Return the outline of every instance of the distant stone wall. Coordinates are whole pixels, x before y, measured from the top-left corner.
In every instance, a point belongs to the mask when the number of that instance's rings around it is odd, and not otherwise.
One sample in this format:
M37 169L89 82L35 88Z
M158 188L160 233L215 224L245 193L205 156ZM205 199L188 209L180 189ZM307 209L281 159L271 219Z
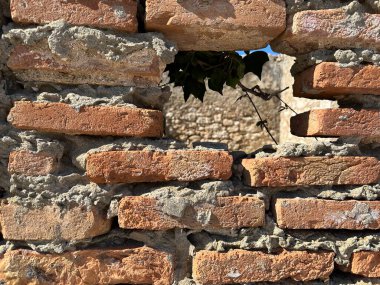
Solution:
M221 142L228 144L230 150L243 150L249 152L256 150L264 145L273 143L267 133L263 131L256 125L259 120L252 107L246 99L235 102L243 93L239 90L235 90L227 86L225 87L223 96L210 90L206 95L203 103L192 97L185 103L180 88L175 89L169 101L165 106L164 111L166 119L166 136L190 143L201 141ZM253 74L246 76L245 81L246 85L252 87L258 84L267 92L272 93L292 85L290 71L293 61L292 57L284 55L272 56L269 62L264 66L262 82ZM279 140L280 134L280 112L279 114L280 103L276 98L269 101L264 101L259 98L254 98L255 103L261 112L262 116L268 120L269 126L276 140Z

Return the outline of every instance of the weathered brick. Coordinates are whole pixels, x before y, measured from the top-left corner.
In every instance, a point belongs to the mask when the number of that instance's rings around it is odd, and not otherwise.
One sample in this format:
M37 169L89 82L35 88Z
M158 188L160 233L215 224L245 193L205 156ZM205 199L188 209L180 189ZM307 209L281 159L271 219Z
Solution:
M63 20L74 25L82 25L109 29L113 29L132 33L137 32L137 0L82 0L72 1L50 0L41 0L37 1L31 0L11 0L11 15L14 22L29 24L27 23L44 24L59 20Z
M13 240L32 240L36 241L53 240L78 240L92 237L103 234L109 231L111 227L111 220L107 219L105 213L95 208L88 209L83 206L75 206L63 209L56 205L48 205L37 208L31 208L8 201L3 201L0 206L0 218L2 233L4 239Z
M233 0L224 1L218 0L207 3L205 1L201 4L196 0L187 1L167 0L146 0L146 29L149 31L161 32L169 39L177 43L180 50L216 50L220 51L231 50L247 50L259 48L266 46L268 42L276 37L285 30L286 24L285 0L258 0L250 2L245 1Z
M21 249L6 252L0 262L0 280L8 284L47 284L83 285L94 284L102 285L115 284L142 284L165 285L172 284L173 280L173 270L172 257L167 253L146 247L139 248L90 250L77 251L60 254L41 254L33 251Z
M360 110L356 110L348 108L342 108L338 109L328 109L312 110L295 116L291 118L291 133L297 136L336 137L365 137L368 141L369 139L376 140L380 138L380 111L375 109L371 110L364 109Z
M141 109L137 108L109 106L85 106L77 110L65 103L30 102L22 101L17 101L11 110L7 120L16 128L27 130L37 130L42 132L57 133L111 136L155 137L161 137L163 133L163 116L161 111Z
M12 174L22 174L30 176L48 175L55 172L58 168L58 159L51 154L43 152L36 153L25 150L18 150L10 153L9 158L8 168L8 172Z
M186 207L181 217L176 218L165 213L159 203L155 198L138 196L126 197L122 199L119 206L118 219L120 228L133 229L158 230L166 230L176 228L201 229L220 229L225 228L236 229L244 227L259 227L264 225L265 219L265 206L263 201L259 199L251 197L219 197L215 205L209 204L203 204ZM198 218L205 215L210 218L202 219Z
M264 186L271 187L301 186L320 185L353 185L377 183L380 178L380 163L375 157L321 157L274 157L250 159L244 159L242 163L244 170L244 182L248 185L255 187L260 187Z
M113 86L134 86L145 87L156 86L160 83L162 74L167 64L173 61L176 50L172 44L164 40L162 36L158 34L146 33L129 35L106 32L85 27L71 27L62 23L55 23L44 26L26 29L12 29L3 36L11 45L11 52L7 64L19 80L26 81L48 82L64 84L89 84ZM33 41L27 40L33 37Z
M286 31L271 44L277 51L292 55L304 53L319 49L338 49L361 48L366 48L370 47L375 50L380 50L380 37L378 36L380 24L380 14L356 13L345 12L343 9L329 9L327 10L312 10L302 11L295 14Z
M380 95L380 66L370 65L365 65L349 67L341 67L338 63L328 62L324 62L308 69L295 76L294 95L298 97L302 97L320 99L331 99L337 96L352 94L364 94Z
M351 272L351 273L367 277L374 277L379 278L380 276L380 252L361 251L359 252L354 252L351 257L351 263L347 270Z
M205 179L213 179L226 180L230 178L233 159L226 151L181 150L175 150L171 151L112 151L96 153L92 153L88 155L86 165L87 175L94 183L125 183L148 182L173 181L173 180L184 181L193 181Z
M197 253L193 261L193 276L200 284L205 285L236 284L252 282L277 282L288 278L297 281L309 281L318 279L327 280L334 269L334 253L297 251L283 251L278 254L269 254L257 251L233 250L224 253L209 251L201 251Z
M353 200L345 201L341 201L314 199L277 199L275 206L276 217L277 223L280 228L295 229L347 229L352 230L375 229L380 229L380 201L357 201Z

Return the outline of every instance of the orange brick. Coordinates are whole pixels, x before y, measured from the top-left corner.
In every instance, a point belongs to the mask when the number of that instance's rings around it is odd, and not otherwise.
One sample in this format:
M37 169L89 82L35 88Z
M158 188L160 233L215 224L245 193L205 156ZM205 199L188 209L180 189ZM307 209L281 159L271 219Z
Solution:
M366 65L350 67L340 67L339 63L328 62L324 62L308 69L299 74L295 78L294 91L294 95L298 97L302 97L320 99L331 99L337 96L352 94L364 94L380 95L380 66L370 65Z
M366 48L370 47L374 50L380 50L380 39L377 34L376 29L380 20L380 14L374 14L364 13L361 15L362 19L360 25L352 24L357 22L350 13L346 13L343 9L329 9L327 10L309 10L296 13L293 18L292 22L288 23L287 30L271 44L276 51L292 55L301 54L320 49L338 49L361 48Z
M206 2L200 3L194 0L180 2L176 0L146 0L146 29L149 31L161 32L170 40L176 43L180 50L202 50L206 51L213 50L223 51L230 50L248 50L260 48L266 46L268 42L276 37L285 30L286 24L286 14L285 1L281 0L274 0L270 1L262 0L257 0L249 2L236 0Z
M8 167L8 172L12 174L22 174L30 176L34 176L47 175L55 172L58 168L58 162L57 157L47 153L42 152L38 153L31 152L26 150L20 150L18 151L14 151L10 153Z
M329 109L313 110L295 116L291 118L291 133L298 136L337 137L365 137L365 139L370 139L375 140L380 139L380 110L356 110L348 108L342 109Z
M50 0L11 0L11 15L14 22L29 24L29 23L42 24L48 23L59 20L63 20L74 25L95 27L100 28L113 29L132 33L137 32L137 0L109 0L105 1L97 0L80 0L72 1Z
M375 229L380 229L380 201L357 201L353 200L347 201L341 201L314 199L277 199L275 206L276 217L277 223L280 228L295 229L347 229L352 230Z
M84 106L78 112L68 104L60 103L41 103L20 101L15 103L15 107L11 109L8 120L14 127L26 130L37 130L41 132L75 134L94 135L109 136L107 135L118 136L151 137L160 137L163 133L163 116L161 111L125 107L103 106Z
M231 168L233 160L231 156L226 151L181 150L175 150L171 151L112 151L88 154L86 168L89 179L96 183L125 183L148 182L173 181L173 180L184 181L193 181L207 179L211 179L228 180L232 174Z
M259 199L251 197L218 197L216 205L207 204L203 204L192 207L187 207L183 217L175 218L163 212L155 198L138 196L126 197L121 200L119 207L118 218L120 228L133 229L156 230L166 230L176 228L201 229L212 229L216 230L225 228L236 229L244 227L259 227L264 225L265 219L265 206L263 201ZM209 222L205 224L197 220L197 216L201 213L209 214L210 218Z
M193 261L193 278L198 282L203 285L238 284L252 282L276 282L287 279L292 279L296 281L309 281L318 279L327 280L334 269L334 253L317 252L315 253L303 251L283 251L279 254L269 254L257 251L233 250L224 253L209 251L201 251L197 253Z
M0 220L3 238L10 240L26 240L33 241L62 240L79 240L93 237L107 233L111 227L111 220L107 219L105 213L93 207L89 209L83 206L74 206L67 209L62 209L56 205L48 205L33 209L15 203L3 201L0 207Z
M6 284L45 284L85 285L92 284L102 285L115 284L142 284L165 285L172 284L173 280L173 270L172 257L166 253L146 247L141 248L88 250L63 253L64 254L41 254L33 251L21 249L6 252L0 262L0 280L5 281Z
M373 277L380 278L380 253L378 252L363 251L359 252L354 252L351 257L351 263L349 267L349 270L351 273L367 277Z
M273 157L250 159L244 159L242 163L244 170L244 181L247 185L255 187L261 187L265 186L270 187L302 186L319 185L356 185L377 183L380 178L380 163L375 157L321 157Z

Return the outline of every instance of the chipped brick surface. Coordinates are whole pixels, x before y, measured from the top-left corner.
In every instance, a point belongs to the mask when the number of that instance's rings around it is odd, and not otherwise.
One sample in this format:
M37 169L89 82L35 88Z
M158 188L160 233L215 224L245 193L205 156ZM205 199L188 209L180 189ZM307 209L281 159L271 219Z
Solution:
M171 181L175 180L182 181L193 181L207 179L228 180L232 174L232 158L226 151L190 150L174 150L165 152L155 151L113 151L94 153L88 155L86 166L87 175L92 182L99 183L125 183L148 182Z
M94 207L87 209L83 206L74 206L67 209L62 209L56 205L48 205L34 209L14 203L3 201L0 206L0 221L3 238L9 240L25 240L34 241L57 240L79 240L94 237L105 233L109 231L111 227L111 220L107 219L105 213Z
M224 51L229 50L248 50L265 47L268 42L285 30L286 18L285 1L281 0L258 0L251 2L235 0L225 1L218 0L208 3L204 0L202 4L195 0L186 1L168 0L148 0L146 3L146 27L148 31L161 32L169 39L177 43L180 50L203 50L207 51L212 50Z
M244 159L242 163L244 170L244 181L248 186L259 187L265 186L270 187L304 186L313 185L356 185L377 183L380 178L380 163L375 157L276 157L270 157L266 158Z
M298 97L302 97L320 99L331 99L338 96L342 96L352 94L363 94L380 95L380 66L372 65L365 65L349 67L341 67L338 63L328 62L324 62L308 69L295 76L294 95Z
M301 136L332 137L364 137L367 139L380 140L380 111L375 109L371 110L366 109L356 110L349 108L343 108L341 109L329 109L313 110L295 116L291 118L291 131L293 135Z
M20 101L15 103L8 117L8 121L16 128L27 130L37 130L41 132L55 133L78 134L105 136L121 136L144 137L160 137L163 133L163 116L161 111L143 109L126 107L102 106L85 106L77 110L67 104L61 103L48 103L26 102Z
M56 172L58 165L58 161L56 157L48 153L40 152L42 153L36 153L24 150L20 150L18 151L14 151L10 153L9 157L8 172L12 174L22 174L32 176L47 175Z
M372 277L379 278L380 276L380 253L378 252L362 251L358 251L360 252L354 252L351 257L351 263L348 271L352 272L351 273L367 277Z
M282 228L293 229L348 229L352 230L375 229L380 229L380 202L376 201L357 201L353 200L347 201L339 201L316 199L277 199L275 206L276 218L278 226Z
M196 254L193 264L193 276L200 284L207 285L234 284L238 284L252 282L277 282L286 279L292 279L296 281L309 281L318 279L327 280L332 272L334 267L334 253L315 253L303 251L284 251L279 254L269 254L257 251L233 250L224 253L209 251L201 251Z
M380 14L375 14L363 13L359 22L356 18L358 13L351 14L341 9L330 9L326 10L312 10L302 11L295 14L291 22L288 23L287 30L271 44L276 51L292 55L301 54L320 49L337 49L366 48L370 47L375 50L380 50L379 24L380 22Z
M244 227L259 227L264 225L265 217L265 206L263 201L252 197L218 197L216 205L208 204L201 204L185 208L184 216L177 218L173 217L165 213L157 200L150 197L133 196L123 198L119 205L118 218L120 228L133 229L158 230L166 230L176 228L201 229L221 229L225 228L236 229ZM205 225L202 220L197 219L202 213L211 216Z
M94 284L104 285L113 284L140 284L167 285L172 283L173 279L173 270L172 257L166 253L146 247L141 248L85 250L81 251L68 252L60 254L42 254L28 250L14 250L6 252L0 261L0 279L8 284L47 284L83 285Z
M81 0L73 1L51 0L11 0L11 15L14 22L27 24L31 23L40 24L48 23L59 20L63 20L74 25L82 25L100 28L113 29L132 33L137 32L137 1L133 0Z

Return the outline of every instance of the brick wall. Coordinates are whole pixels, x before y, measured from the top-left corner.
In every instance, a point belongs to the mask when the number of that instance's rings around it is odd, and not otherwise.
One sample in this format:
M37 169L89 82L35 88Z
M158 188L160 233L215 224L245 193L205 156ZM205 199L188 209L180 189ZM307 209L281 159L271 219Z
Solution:
M379 69L380 61L380 8L377 1L254 1L96 0L61 1L1 0L3 29L0 45L0 229L0 284L117 284L191 285L252 284L378 284L380 280L380 131ZM251 153L229 151L215 144L200 144L189 147L185 143L165 137L165 129L171 128L169 119L165 122L162 110L170 95L170 88L160 85L165 66L173 61L177 50L235 50L261 48L269 42L278 50L297 58L292 71L298 114L289 119L290 129L295 137L310 138L306 143L286 143L276 146L267 146ZM312 110L304 102L313 102L329 108Z

